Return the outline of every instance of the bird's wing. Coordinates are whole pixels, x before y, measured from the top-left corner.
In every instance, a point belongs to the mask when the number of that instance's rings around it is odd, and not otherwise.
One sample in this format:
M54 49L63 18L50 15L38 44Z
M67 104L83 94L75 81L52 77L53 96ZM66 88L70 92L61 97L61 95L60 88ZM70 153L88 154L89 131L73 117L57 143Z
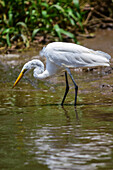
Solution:
M106 53L99 51L95 51L79 45L70 43L55 42L53 43L48 44L46 48L44 48L43 53L46 57L47 58L53 63L59 66L64 67L72 67L70 68L77 67L86 67L102 65L108 66L109 64L110 55Z

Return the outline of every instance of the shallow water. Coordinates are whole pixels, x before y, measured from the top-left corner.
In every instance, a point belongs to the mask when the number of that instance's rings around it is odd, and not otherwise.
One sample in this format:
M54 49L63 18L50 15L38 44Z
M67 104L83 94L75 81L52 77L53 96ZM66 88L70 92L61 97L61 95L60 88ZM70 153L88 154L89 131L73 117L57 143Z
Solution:
M0 88L0 154L0 169L50 169L54 170L67 169L83 170L108 169L113 169L113 86L112 79L113 81L112 70L110 74L106 68L98 69L88 72L76 70L73 70L72 73L79 87L78 100L78 104L76 110L73 105L74 101L74 86L69 78L70 87L70 91L65 102L64 109L60 105L64 93L65 85L63 73L57 77L56 77L45 82L35 81L31 74L28 75L28 80L24 79L20 82L16 88L12 90L12 86L23 64L16 65L12 64L5 65L2 59L1 61ZM23 56L17 60L21 63L24 62Z

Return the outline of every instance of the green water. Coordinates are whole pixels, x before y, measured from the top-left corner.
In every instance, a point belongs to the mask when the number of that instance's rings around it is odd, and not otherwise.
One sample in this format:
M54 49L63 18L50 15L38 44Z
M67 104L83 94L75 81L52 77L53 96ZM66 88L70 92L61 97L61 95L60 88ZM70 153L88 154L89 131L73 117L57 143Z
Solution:
M10 67L5 68L1 66L0 95L0 169L39 169L44 170L49 169L56 170L65 169L69 170L73 169L78 170L109 170L113 169L113 97L112 86L106 86L102 88L102 84L112 83L112 74L104 74L99 71L93 72L72 72L73 75L79 87L78 98L78 104L76 110L73 105L74 101L74 86L69 78L70 86L70 90L63 109L60 105L64 92L65 86L64 77L62 76L57 77L45 82L35 82L35 84L39 89L34 88L29 82L23 79L14 90L11 88L19 72ZM31 81L35 81L30 74Z

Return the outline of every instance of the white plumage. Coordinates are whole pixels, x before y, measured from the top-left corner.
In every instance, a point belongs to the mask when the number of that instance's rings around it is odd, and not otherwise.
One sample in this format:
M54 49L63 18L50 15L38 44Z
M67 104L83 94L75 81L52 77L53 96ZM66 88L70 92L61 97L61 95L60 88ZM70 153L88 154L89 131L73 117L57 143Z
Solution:
M66 67L70 68L79 67L84 67L101 66L109 66L109 60L111 57L110 55L101 51L95 51L91 49L89 49L80 45L75 44L71 43L58 42L54 42L49 44L39 53L47 58L53 63L61 67L67 66Z
M109 61L111 57L110 55L104 52L100 51L95 51L79 45L71 43L59 42L53 42L44 47L40 53L41 56L45 56L46 58L46 68L44 72L44 67L43 63L39 60L34 60L30 61L24 65L19 76L14 84L13 88L18 82L26 71L31 69L34 68L34 77L38 79L43 79L51 76L55 74L60 71L65 69L66 87L66 89L64 97L62 101L61 105L63 105L65 99L68 92L69 88L67 77L67 72L68 72L75 86L75 101L74 105L76 105L77 95L78 87L75 82L73 78L69 69L70 68L81 67L85 67L104 66L109 66Z

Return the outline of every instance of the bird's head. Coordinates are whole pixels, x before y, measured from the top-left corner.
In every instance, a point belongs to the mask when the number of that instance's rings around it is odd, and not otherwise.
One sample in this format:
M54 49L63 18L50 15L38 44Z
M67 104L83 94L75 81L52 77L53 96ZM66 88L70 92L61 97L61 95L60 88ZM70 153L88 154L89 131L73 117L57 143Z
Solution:
M20 80L25 74L26 73L30 70L33 69L37 68L36 69L38 70L37 73L42 73L44 70L44 64L39 60L33 59L35 60L32 60L26 63L23 67L21 71L14 84L13 87L14 88Z

